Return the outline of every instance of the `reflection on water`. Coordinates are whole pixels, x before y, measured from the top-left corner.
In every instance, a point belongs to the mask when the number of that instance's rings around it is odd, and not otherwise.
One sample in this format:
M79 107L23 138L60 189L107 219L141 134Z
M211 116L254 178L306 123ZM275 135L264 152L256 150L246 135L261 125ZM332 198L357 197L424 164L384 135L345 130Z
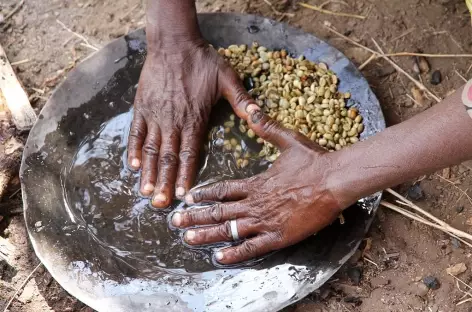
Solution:
M169 213L176 209L185 209L184 204L176 200L169 209L155 209L151 207L149 199L139 195L139 173L129 170L126 165L126 154L127 136L132 118L132 111L114 117L103 124L97 133L87 136L81 143L71 165L63 177L63 187L69 213L77 222L87 228L91 236L104 247L108 248L122 257L130 257L148 261L159 267L169 269L185 269L189 272L201 272L214 269L212 262L212 248L218 248L222 245L203 248L190 248L181 241L181 231L169 228L168 220ZM223 138L242 136L234 131L226 135L222 126L215 126L231 113L224 109L215 110L210 138L204 150L203 165L198 178L198 183L207 183L216 179L242 178L264 170L268 166L253 159L245 170L237 168L234 157L231 153L223 150ZM134 88L130 88L121 100L128 102L133 98ZM244 149L249 150L254 142L242 143Z

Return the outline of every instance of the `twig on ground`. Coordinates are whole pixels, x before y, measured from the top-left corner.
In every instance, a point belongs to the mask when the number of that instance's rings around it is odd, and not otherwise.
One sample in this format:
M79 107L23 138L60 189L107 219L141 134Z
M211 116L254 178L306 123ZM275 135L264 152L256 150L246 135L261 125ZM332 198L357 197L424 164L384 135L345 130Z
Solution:
M455 69L455 73L465 82L467 82L467 79L463 76L456 70Z
M403 52L395 52L397 53L392 53L384 54L383 56L389 57L402 56L419 56L433 58L472 58L472 54L433 54L423 53Z
M3 312L7 312L9 307L15 298L18 294L28 282L36 271L39 269L42 264L43 263L41 263L36 266L36 267L27 277L20 286L15 292L8 302L3 311Z
M469 234L456 229L441 221L445 225L433 223L413 213L412 213L405 209L385 201L381 201L381 205L392 210L397 212L414 220L442 231L445 233L450 235L454 237L455 236L466 238L472 241L472 235ZM465 241L461 240L466 245L472 248L472 244Z
M45 92L45 90L40 89L32 87L31 89L36 92L40 94L44 94Z
M11 66L15 66L23 64L30 62L30 60L29 59L25 59L23 60L11 63L10 64Z
M360 65L358 69L361 71L363 69L372 61L377 58L377 55L376 54L372 54L362 65Z
M411 99L414 103L421 107L422 106L424 105L422 105L417 101L409 94L406 94L407 97Z
M327 5L331 3L337 3L342 4L346 6L349 6L349 4L343 1L335 0L329 0L323 3L318 7L323 8Z
M4 23L15 14L19 11L19 10L24 4L25 0L21 0L15 8L4 18L3 22L0 22L0 24Z
M466 72L466 74L468 74L472 68L472 62L471 64Z
M396 42L395 41L404 37L411 33L416 29L414 28L413 28L409 30L396 37L391 40L392 42Z
M276 15L283 16L294 17L295 15L296 14L290 13L286 13L278 11L272 3L268 0L264 0L265 3L270 6L272 10Z
M340 12L336 12L324 9L320 7L312 5L310 5L306 3L299 3L300 6L326 14L338 16L349 17L360 19L366 19L366 17L361 15L352 14ZM267 0L263 0L265 1Z
M56 20L57 23L61 25L64 29L71 33L75 36L82 40L84 44L83 45L87 47L96 51L100 50L96 47L90 44L89 42L84 36L77 33L68 28L64 23L59 20Z
M364 256L363 259L377 267L379 270L379 265L373 261L368 258Z
M399 71L412 81L419 89L424 91L428 93L432 98L439 102L442 100L434 94L428 89L420 82L414 78L404 70L388 57L383 55L385 55L379 44L374 40L376 39L371 38L371 39L376 46L378 50L381 54L381 57L391 64L397 71Z
M451 185L467 197L470 204L472 205L472 199L465 191L460 188L453 182L448 179L445 178L438 174L435 175L439 177L439 178L445 181Z

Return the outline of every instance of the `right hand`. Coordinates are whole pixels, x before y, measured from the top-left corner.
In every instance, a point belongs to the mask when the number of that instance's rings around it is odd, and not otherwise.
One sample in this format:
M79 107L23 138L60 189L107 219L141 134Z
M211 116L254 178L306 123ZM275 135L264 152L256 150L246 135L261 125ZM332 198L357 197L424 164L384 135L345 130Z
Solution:
M337 169L333 159L333 153L329 153L318 145L302 135L284 128L257 110L249 117L249 125L259 136L275 145L282 151L281 155L266 172L244 180L229 180L197 188L191 191L186 198L187 203L218 202L210 207L187 210L175 213L172 219L173 225L180 228L199 226L205 227L188 230L183 237L189 245L203 245L232 240L230 220L236 220L240 238L247 238L241 245L220 250L215 256L216 260L223 264L236 264L294 244L321 230L335 220L348 203L353 203L357 199L337 198L329 187L328 179L333 171Z

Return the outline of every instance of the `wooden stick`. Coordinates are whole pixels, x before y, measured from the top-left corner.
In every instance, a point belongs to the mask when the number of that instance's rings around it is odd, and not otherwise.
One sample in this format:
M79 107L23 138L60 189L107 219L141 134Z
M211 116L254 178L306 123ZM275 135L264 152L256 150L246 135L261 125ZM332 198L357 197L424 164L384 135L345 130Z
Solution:
M3 23L4 23L16 13L24 4L25 0L21 0L15 8L4 18ZM2 24L1 22L0 24Z
M7 58L6 54L1 45L0 46L0 91L5 99L7 106L11 113L13 122L19 131L23 131L31 129L37 119L36 113L34 112L28 99L28 95L26 94L16 76L14 71Z
M457 236L471 240L472 240L472 235L461 231L450 226L446 224L443 226L433 223L411 213L404 209L392 204L385 201L381 201L381 205L397 212L414 220L442 231L447 234L451 235L451 233ZM472 244L467 243L469 247L472 247Z
M36 266L36 267L27 277L20 286L15 292L8 302L3 311L3 312L7 312L9 307L15 298L18 294L28 282L36 271L39 269L42 264L43 263L41 263Z
M455 73L466 83L467 83L467 79L463 76L456 70L455 69Z
M406 36L411 33L415 30L415 28L411 28L411 29L394 38L391 41L393 42Z
M342 34L335 30L329 26L325 24L324 27L328 29L329 31L346 40L357 46L366 50L375 55L380 56L380 55L378 52L371 49L361 44Z
M15 66L23 64L30 62L30 60L29 59L25 59L23 60L11 63L11 66Z
M468 198L469 203L472 205L472 199L465 191L458 187L451 181L445 178L438 174L436 174L438 177L451 185L459 191Z
M272 3L268 0L264 0L265 3L270 6L273 11L276 15L284 16L293 17L296 15L292 13L286 13L278 11Z
M84 44L84 46L86 46L96 51L100 50L96 47L90 44L86 38L84 36L77 33L68 28L64 23L59 20L56 20L56 22L62 26L65 30L71 33L75 36L82 40Z
M377 55L376 54L372 54L362 65L360 65L358 69L361 71L363 69L372 61L377 58Z
M379 51L381 55L381 57L391 64L395 69L403 74L414 83L419 89L424 91L426 92L434 99L438 102L441 102L441 99L434 94L429 90L420 82L414 78L394 62L388 57L386 56L381 48L375 40L375 39L371 38L371 39L374 43Z
M399 52L395 53L383 54L387 57L404 56L415 56L435 58L472 58L472 54L434 54L422 53L402 52Z
M322 8L317 6L311 5L304 3L299 3L300 6L326 14L338 16L349 17L360 19L366 19L366 17L361 15L352 14L340 12L336 12L328 10Z

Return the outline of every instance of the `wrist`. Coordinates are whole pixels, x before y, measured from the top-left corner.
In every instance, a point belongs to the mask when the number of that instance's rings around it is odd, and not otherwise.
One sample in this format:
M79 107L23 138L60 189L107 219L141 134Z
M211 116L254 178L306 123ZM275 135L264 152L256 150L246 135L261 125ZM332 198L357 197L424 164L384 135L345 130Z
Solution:
M364 189L365 184L361 182L362 178L362 174L357 171L355 164L356 160L352 158L355 154L350 151L351 147L347 149L325 155L329 158L329 169L327 170L325 175L326 179L326 187L331 193L341 210L343 210L347 208L363 197L369 195L367 190Z
M195 4L195 0L166 1L168 0L150 0L148 3L147 15L146 34L150 50L165 49L177 51L175 50L182 46L188 46L195 42L203 40L199 28Z

